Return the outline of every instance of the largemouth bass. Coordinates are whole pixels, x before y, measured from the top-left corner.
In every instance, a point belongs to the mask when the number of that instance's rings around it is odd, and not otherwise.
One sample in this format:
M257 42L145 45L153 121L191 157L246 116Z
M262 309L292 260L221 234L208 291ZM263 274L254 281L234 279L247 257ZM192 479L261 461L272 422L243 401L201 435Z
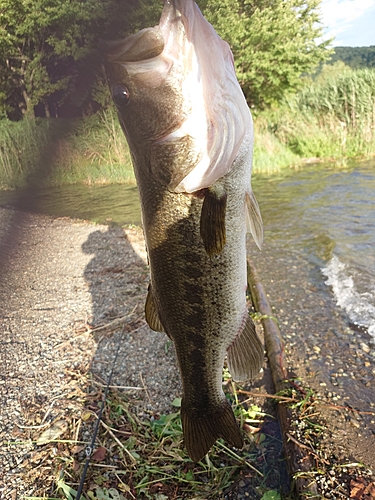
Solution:
M243 439L231 407L222 390L222 372L225 355L234 380L243 381L253 378L260 370L263 360L263 348L246 307L246 240L247 224L259 247L263 238L261 215L250 186L253 139L253 128L251 115L235 74L233 57L228 44L220 38L192 0L166 0L158 27L145 29L121 41L111 42L106 46L106 69L111 92L118 111L119 119L129 145L140 195L143 225L150 268L150 283L145 309L146 319L152 330L165 332L174 341L183 385L181 412L184 440L189 455L195 461L201 460L220 436L237 449L243 447Z

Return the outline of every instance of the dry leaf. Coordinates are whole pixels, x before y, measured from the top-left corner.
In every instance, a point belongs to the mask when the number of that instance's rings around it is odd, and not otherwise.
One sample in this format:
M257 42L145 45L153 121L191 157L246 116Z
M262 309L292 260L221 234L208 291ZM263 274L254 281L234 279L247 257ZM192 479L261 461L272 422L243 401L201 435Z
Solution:
M361 483L359 483L353 480L351 480L350 485L350 499L359 500L361 500L365 487L366 486Z
M76 445L71 449L71 453L72 455L80 453L85 447L85 446L80 445Z
M373 482L369 484L366 489L366 494L370 495L371 500L372 499L375 499L375 482Z
M103 461L105 457L106 453L106 449L105 448L100 446L94 452L91 457L92 460L99 461Z
M371 500L375 499L375 483L371 483L367 484L366 480L363 478L358 478L355 480L350 480L350 499L359 500Z
M58 420L52 424L52 426L43 432L36 441L37 445L42 445L55 440L59 437L68 429L68 425L67 421L63 420Z
M258 427L254 427L249 424L245 423L244 422L243 427L244 431L248 434L255 434L259 432L260 430L260 428Z

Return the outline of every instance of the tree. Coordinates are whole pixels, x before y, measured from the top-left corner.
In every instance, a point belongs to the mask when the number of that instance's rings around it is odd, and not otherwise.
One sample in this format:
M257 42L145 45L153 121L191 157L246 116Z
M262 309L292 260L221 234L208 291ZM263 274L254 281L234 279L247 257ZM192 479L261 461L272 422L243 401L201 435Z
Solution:
M222 38L229 43L233 51L238 79L250 105L258 109L279 101L286 93L298 89L302 84L301 75L310 73L321 62L327 59L332 51L326 49L332 41L318 41L321 34L319 5L321 0L202 0L201 5L206 17L214 26Z
M354 69L367 68L375 68L375 46L371 46L367 47L335 47L334 52L328 64L333 64L338 61L343 61L345 64Z
M94 50L100 38L118 38L147 26L157 24L162 6L159 0L0 0L0 115L6 113L13 119L20 119L25 113L47 116L71 116L90 113L105 101L104 94L96 91L95 87L101 89L100 62ZM319 0L198 0L203 12L219 33L231 46L234 54L238 78L250 105L259 109L278 101L288 92L299 87L302 73L311 73L312 69L327 58L330 53L327 49L329 42L317 42L322 30L315 24L319 22Z
M71 107L81 108L88 99L88 91L98 74L98 60L93 52L100 37L104 36L106 30L117 18L126 19L126 11L134 7L135 0L101 0L0 0L0 109L16 119L27 113L33 114L35 109L43 107L45 116L56 115L56 111L69 100ZM122 28L128 24L122 22ZM79 80L84 75L84 82Z

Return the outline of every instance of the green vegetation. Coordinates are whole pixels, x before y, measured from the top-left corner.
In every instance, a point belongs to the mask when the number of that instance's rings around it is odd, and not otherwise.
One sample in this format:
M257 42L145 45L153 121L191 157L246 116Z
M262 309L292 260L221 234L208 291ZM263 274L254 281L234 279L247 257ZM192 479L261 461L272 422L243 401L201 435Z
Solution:
M90 117L72 120L50 119L35 119L26 117L21 121L0 120L0 189L23 187L27 182L45 186L79 183L79 182L88 184L116 182L134 182L134 176L129 152L124 135L113 110L105 111Z
M237 452L225 445L222 440L217 441L205 459L195 464L187 455L182 443L182 429L179 411L180 398L172 402L171 413L159 415L148 414L137 415L136 407L139 401L118 391L111 391L107 397L95 448L85 481L84 497L93 500L120 500L140 498L153 500L222 499L224 492L235 490L240 479L246 482L246 489L254 500L281 500L281 492L287 488L286 471L281 451L282 447L281 436L266 431L274 428L270 422L275 422L274 417L267 415L257 405L251 404L244 394L240 402L239 387L229 379L227 370L225 387L227 396L233 403L233 409L244 431L245 447ZM72 439L60 440L59 452L44 479L43 485L36 493L43 498L58 498L66 500L74 500L82 474L86 457L84 442L74 442L73 430L70 430ZM93 387L86 406L79 415L72 417L79 420L82 435L92 435L99 407L102 403L100 391ZM284 495L284 500L290 496ZM267 418L268 424L264 425Z
M118 0L105 0L99 4L93 0L75 0L62 4L56 0L38 0L32 3L27 0L0 0L4 28L0 33L0 156L0 188L16 188L31 182L44 185L55 185L80 182L85 183L134 182L129 151L113 111L96 49L99 38L117 38L158 22L162 6L158 0L122 2ZM371 156L374 151L374 70L353 71L349 66L374 65L375 48L336 48L329 65L324 63L332 52L328 42L319 42L319 0L219 0L198 0L203 13L232 48L239 80L253 112L256 132L254 155L254 172L269 174L310 157L329 159ZM318 66L320 72L312 78L307 77Z
M123 183L135 182L129 149L113 109L109 110L84 119L67 120L55 119L38 119L26 118L19 122L12 122L8 120L0 120L0 189L11 189L25 186L28 182L42 186L54 186L79 183L90 184ZM254 173L262 173L271 174L291 164L299 162L300 158L285 145L268 129L266 120L259 118L256 123L256 141L254 149Z
M130 0L126 2L118 0L73 0L66 2L55 0L0 0L0 9L3 28L0 32L0 114L17 120L26 115L63 118L89 115L109 104L103 89L106 85L97 48L100 39L116 39L144 27L157 24L163 4L158 0ZM244 0L200 0L200 4L204 13L233 48L239 78L249 103L262 107L271 102L279 101L284 93L299 87L299 74L311 71L316 65L328 58L327 42L317 42L322 32L314 23L319 22L319 0L258 0L251 2Z
M361 158L373 156L375 151L375 70L368 69L355 71L338 63L329 70L324 69L317 79L308 83L297 93L286 98L280 104L255 115L254 173L271 174L293 164L299 164L309 157L335 161L344 158ZM0 188L11 188L23 186L27 181L45 185L56 185L78 183L134 182L134 178L129 150L113 109L109 108L90 117L71 120L26 118L20 122L0 121Z
M375 149L375 70L366 69L357 71L347 70L314 84L307 85L298 93L285 100L281 106L267 113L268 125L282 144L286 146L299 157L313 157L329 159L368 157L374 155Z
M101 39L121 38L143 22L147 23L156 9L161 10L161 3L153 0L152 7L136 0L100 0L72 0L63 2L57 0L0 0L1 25L0 34L0 116L7 116L16 121L26 115L44 117L56 117L63 118L89 115L107 104L103 90L106 85L97 48Z
M254 2L243 0L206 0L201 2L205 16L213 25L224 40L228 41L234 56L237 76L249 104L254 109L262 109L270 105L281 101L285 95L301 87L302 83L300 75L311 73L319 63L324 62L332 52L328 47L331 41L317 42L323 31L318 27L320 15L318 8L321 0L258 0Z
M375 68L375 46L368 47L335 47L334 51L328 64L333 64L338 61L342 61L348 66L353 69L370 68Z
M253 174L271 175L281 171L283 169L299 163L301 162L301 158L296 154L285 144L279 140L272 130L272 123L269 123L265 115L263 114L256 118L255 123L255 136L253 160Z

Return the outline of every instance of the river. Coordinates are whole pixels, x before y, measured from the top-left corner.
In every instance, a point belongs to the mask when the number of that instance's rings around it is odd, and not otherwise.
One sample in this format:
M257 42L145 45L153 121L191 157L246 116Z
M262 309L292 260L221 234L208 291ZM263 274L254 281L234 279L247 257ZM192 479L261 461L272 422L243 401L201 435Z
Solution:
M327 293L333 293L337 303L346 313L350 322L366 328L375 340L375 160L351 165L344 169L338 170L328 165L312 165L291 173L287 176L257 179L254 186L261 209L265 225L265 245L269 240L284 248L291 247L320 268L321 274L316 277L318 281L323 280L327 286Z
M315 284L325 282L325 293L334 295L336 301L351 323L365 328L375 340L375 160L352 164L340 169L326 164L307 165L300 169L289 169L281 174L267 178L258 176L253 179L253 187L260 205L265 227L265 247L284 249L291 248L321 271L314 276ZM34 211L56 216L65 216L103 223L120 224L141 224L138 194L136 186L113 185L90 186L74 185L65 187L22 191L0 191L0 206L10 205L28 211Z

